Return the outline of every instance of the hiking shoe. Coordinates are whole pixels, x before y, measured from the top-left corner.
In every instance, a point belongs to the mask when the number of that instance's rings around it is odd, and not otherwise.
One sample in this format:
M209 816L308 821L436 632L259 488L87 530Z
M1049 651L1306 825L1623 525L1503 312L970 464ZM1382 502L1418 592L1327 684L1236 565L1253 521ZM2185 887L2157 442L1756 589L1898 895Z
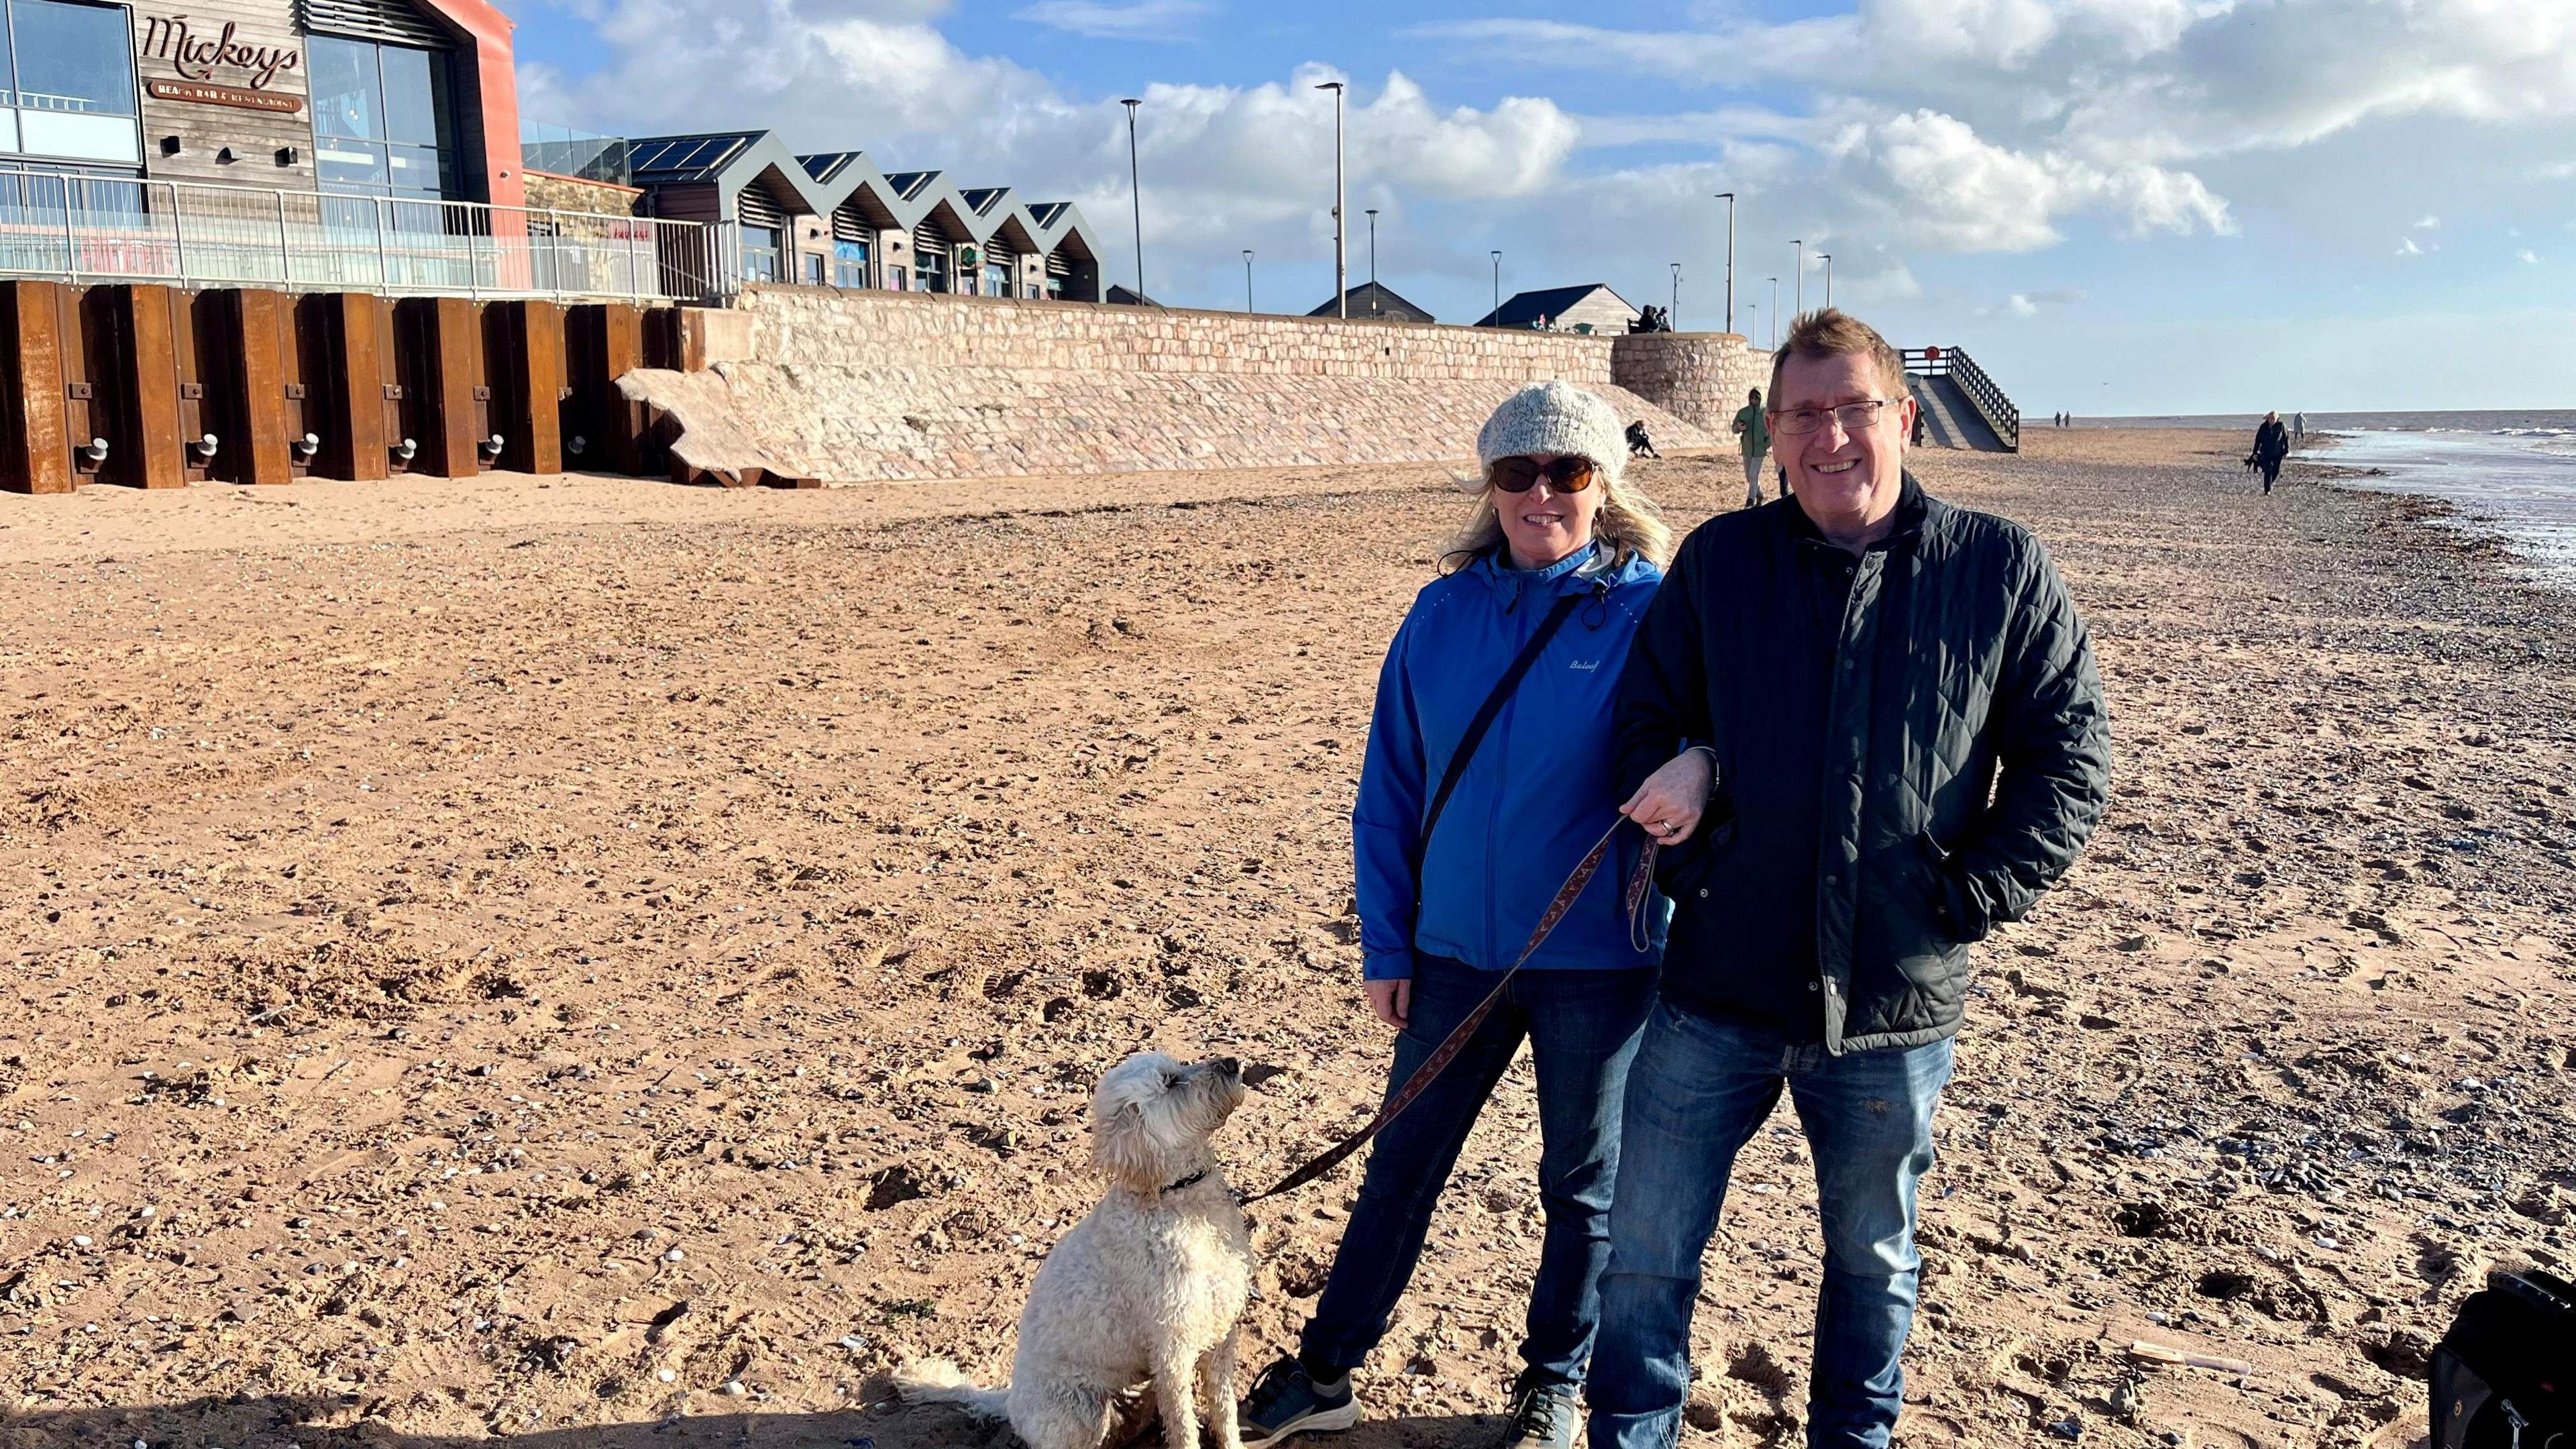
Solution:
M1525 1373L1516 1384L1504 1449L1572 1449L1579 1420L1576 1389L1573 1385L1533 1379Z
M1261 1374L1237 1411L1244 1449L1280 1443L1298 1433L1346 1430L1358 1424L1362 1415L1346 1372L1340 1380L1328 1384L1318 1383L1293 1356L1275 1362Z

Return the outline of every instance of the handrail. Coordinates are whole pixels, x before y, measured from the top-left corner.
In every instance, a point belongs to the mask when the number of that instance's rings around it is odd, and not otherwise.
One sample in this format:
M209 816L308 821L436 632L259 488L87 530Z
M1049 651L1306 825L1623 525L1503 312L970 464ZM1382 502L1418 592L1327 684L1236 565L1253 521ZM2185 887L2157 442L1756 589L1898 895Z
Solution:
M1900 353L1907 374L1931 377L1947 376L1955 380L1961 393L2007 450L2018 452L2020 424L2018 408L1991 378L1962 348L1903 349Z
M86 281L153 281L185 286L273 286L299 289L696 302L728 297L740 282L724 227L710 223L446 201L0 169L0 273Z

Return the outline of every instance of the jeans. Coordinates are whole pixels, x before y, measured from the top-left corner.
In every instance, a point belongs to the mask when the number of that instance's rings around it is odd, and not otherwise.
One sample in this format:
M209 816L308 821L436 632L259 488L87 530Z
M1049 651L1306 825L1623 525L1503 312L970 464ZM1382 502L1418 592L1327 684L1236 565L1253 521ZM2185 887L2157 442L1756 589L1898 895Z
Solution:
M1765 453L1745 451L1743 458L1747 486L1746 507L1759 506L1764 500L1761 480L1764 470Z
M1542 1144L1538 1186L1546 1225L1520 1353L1534 1377L1570 1384L1581 1382L1600 1318L1599 1277L1608 1256L1609 1209L1617 1172L1625 1079L1653 993L1653 968L1523 971L1447 1070L1377 1136L1331 1272L1302 1338L1300 1357L1310 1364L1356 1367L1378 1343L1415 1269L1438 1198L1477 1117L1525 1036L1531 1041ZM1399 1035L1389 1076L1389 1096L1492 989L1498 976L1447 958L1421 954L1416 961L1407 1028Z
M1787 1085L1815 1160L1825 1253L1815 1328L1807 1433L1809 1446L1887 1446L1902 1404L1900 1353L1913 1316L1920 1265L1913 1241L1917 1184L1934 1160L1930 1118L1953 1065L1951 1042L1828 1056L1820 1043L1790 1044L1773 1035L1691 1014L1660 1000L1651 1013L1629 1081L1623 1137L1626 1149L1612 1219L1612 1256L1602 1284L1603 1332L1587 1388L1592 1449L1668 1449L1676 1442L1689 1375L1690 1329L1704 1250L1715 1228L1735 1155L1767 1119Z

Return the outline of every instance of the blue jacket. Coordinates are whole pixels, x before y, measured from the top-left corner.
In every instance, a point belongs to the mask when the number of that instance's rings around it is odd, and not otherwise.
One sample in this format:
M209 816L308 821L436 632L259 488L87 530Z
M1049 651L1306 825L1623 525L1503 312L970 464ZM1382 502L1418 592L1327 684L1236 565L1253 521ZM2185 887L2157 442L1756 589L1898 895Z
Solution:
M1417 949L1497 972L1510 966L1549 902L1594 841L1617 817L1613 715L1624 658L1663 574L1641 558L1612 566L1609 549L1597 546L1541 571L1510 570L1498 550L1421 589L1382 667L1354 819L1357 903L1367 980L1409 978ZM1623 887L1642 845L1637 831L1622 830L1617 849L1528 967L1604 969L1658 965L1671 908L1659 895L1652 900L1649 950L1635 951L1621 907ZM1558 632L1493 722L1448 802L1416 877L1422 816L1469 722L1561 592L1592 594Z

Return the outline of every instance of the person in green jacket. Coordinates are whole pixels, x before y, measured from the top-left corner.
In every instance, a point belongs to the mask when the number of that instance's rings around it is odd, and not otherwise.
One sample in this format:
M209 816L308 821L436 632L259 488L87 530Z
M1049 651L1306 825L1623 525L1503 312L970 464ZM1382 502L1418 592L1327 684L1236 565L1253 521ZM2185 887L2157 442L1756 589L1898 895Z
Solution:
M1748 390L1748 404L1735 415L1731 429L1739 438L1747 486L1745 507L1756 507L1764 502L1761 480L1765 455L1769 450L1769 435L1760 388Z

